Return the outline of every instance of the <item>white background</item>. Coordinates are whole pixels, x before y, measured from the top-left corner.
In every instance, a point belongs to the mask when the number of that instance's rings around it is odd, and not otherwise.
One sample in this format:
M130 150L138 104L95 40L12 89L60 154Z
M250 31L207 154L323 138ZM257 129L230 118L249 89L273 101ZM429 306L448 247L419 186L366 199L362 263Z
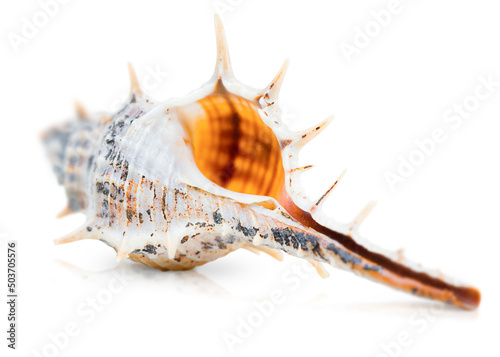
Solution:
M9 39L14 34L21 36L24 16L31 21L42 9L37 1L2 2L0 13L1 32L0 231L4 234L0 262L0 292L5 293L6 239L19 240L19 350L11 355L25 356L194 355L224 356L231 353L224 336L237 335L241 321L253 320L255 327L233 347L233 355L390 356L382 345L392 346L392 356L499 356L498 329L500 291L498 285L499 218L500 86L457 128L443 119L443 114L473 95L481 77L500 81L499 5L492 1L400 1L399 10L377 36L372 31L369 43L348 61L341 49L341 43L352 44L358 27L363 31L373 18L372 11L387 10L389 1L229 1L223 16L236 77L250 86L263 87L271 80L286 57L292 59L280 98L295 128L310 127L332 113L336 118L332 125L303 151L303 164L316 163L316 168L304 178L310 197L319 197L346 167L346 175L325 206L326 215L348 222L369 199L380 202L362 227L362 234L376 244L392 250L404 248L407 257L479 287L484 297L478 310L469 312L436 305L332 268L326 281L309 272L298 259L287 257L283 263L242 250L190 272L158 272L129 262L115 263L113 250L99 242L87 241L55 247L52 240L76 228L84 220L81 214L58 220L54 216L67 204L63 189L57 185L39 141L40 131L73 115L72 101L79 99L92 111L108 111L128 93L126 62L131 60L143 83L153 68L170 74L161 77L149 94L160 100L180 96L200 86L211 76L215 59L215 38L213 28L214 1L70 1L62 6L33 37L15 48ZM447 136L408 178L391 190L384 176L388 172L397 173L400 155L406 159L417 147L414 141L429 138L435 128L442 128ZM259 322L257 304L267 301L275 288L283 293L283 302ZM1 356L5 354L6 304L0 304ZM69 324L76 327L78 335L67 338L60 335ZM101 302L96 310L86 304L95 297ZM50 336L58 338L60 347L55 350ZM116 280L116 275L126 276L123 284ZM406 345L397 342L402 332Z

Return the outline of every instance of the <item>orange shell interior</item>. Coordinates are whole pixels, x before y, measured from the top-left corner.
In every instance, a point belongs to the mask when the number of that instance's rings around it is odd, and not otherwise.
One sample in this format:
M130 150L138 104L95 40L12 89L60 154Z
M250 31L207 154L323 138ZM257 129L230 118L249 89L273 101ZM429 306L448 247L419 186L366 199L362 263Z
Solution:
M257 104L242 97L229 93L219 86L218 90L197 102L201 108L196 119L191 121L187 128L193 149L194 159L201 172L211 181L229 190L242 193L267 196L278 198L281 194L284 181L284 173L279 143L273 132L262 120L258 112Z

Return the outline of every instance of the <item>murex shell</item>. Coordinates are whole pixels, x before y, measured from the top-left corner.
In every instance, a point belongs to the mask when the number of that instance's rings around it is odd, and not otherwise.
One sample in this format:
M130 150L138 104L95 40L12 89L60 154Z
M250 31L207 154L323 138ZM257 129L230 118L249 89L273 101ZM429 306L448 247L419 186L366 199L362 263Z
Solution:
M162 270L190 269L221 257L239 248L265 252L280 260L282 252L309 260L323 277L328 275L321 262L352 271L356 274L417 295L442 301L462 308L471 309L479 306L480 292L473 287L457 284L437 272L426 271L394 254L383 251L367 243L360 237L358 227L373 205L368 206L350 225L329 223L329 228L322 224L321 204L335 185L316 203L304 196L300 183L300 173L309 168L297 166L300 148L329 125L331 118L303 132L291 132L283 122L276 99L287 67L287 61L269 86L262 90L253 89L237 81L232 74L225 36L220 19L216 16L217 57L216 70L209 82L185 97L156 104L141 91L131 66L132 91L128 102L118 113L89 117L80 106L78 119L48 130L43 138L60 184L64 184L69 200L68 206L62 214L83 211L87 217L85 225L55 242L64 243L85 239L97 239L116 249L118 261L126 258Z

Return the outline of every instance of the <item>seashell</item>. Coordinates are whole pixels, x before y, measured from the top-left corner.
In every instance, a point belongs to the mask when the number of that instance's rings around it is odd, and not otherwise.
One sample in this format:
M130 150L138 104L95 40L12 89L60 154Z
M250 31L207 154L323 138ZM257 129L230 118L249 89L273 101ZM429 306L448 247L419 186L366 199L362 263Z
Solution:
M416 295L441 301L465 309L475 309L480 303L480 293L476 288L456 283L439 273L425 270L397 255L385 252L365 242L359 233L359 227L374 205L370 203L349 225L333 223L327 227L321 223L321 205L340 179L317 201L312 201L303 194L299 175L312 166L298 167L298 156L301 148L325 129L332 119L331 117L305 131L293 132L283 122L277 99L288 65L287 61L265 90L256 90L237 81L232 72L225 35L220 19L216 16L217 60L214 75L204 86L184 97L156 104L141 91L134 72L130 66L132 87L129 101L116 113L91 118L79 107L79 119L48 130L43 139L59 182L65 186L69 203L64 213L83 211L87 220L79 229L57 240L59 244L85 239L98 239L115 249L119 261L126 258L162 270L179 270L190 269L214 260L240 248L267 253L280 260L282 251L310 261L322 277L329 275L321 264L328 264L351 271L358 275Z

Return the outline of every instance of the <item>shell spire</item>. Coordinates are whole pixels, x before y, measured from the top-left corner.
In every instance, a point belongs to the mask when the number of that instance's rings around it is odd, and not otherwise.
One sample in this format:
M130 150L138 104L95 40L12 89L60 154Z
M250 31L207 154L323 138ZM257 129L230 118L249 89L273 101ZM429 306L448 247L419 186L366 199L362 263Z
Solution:
M215 24L216 37L217 47L217 53L216 66L214 76L219 77L233 77L233 72L230 59L225 31L220 17L217 13L214 18Z

